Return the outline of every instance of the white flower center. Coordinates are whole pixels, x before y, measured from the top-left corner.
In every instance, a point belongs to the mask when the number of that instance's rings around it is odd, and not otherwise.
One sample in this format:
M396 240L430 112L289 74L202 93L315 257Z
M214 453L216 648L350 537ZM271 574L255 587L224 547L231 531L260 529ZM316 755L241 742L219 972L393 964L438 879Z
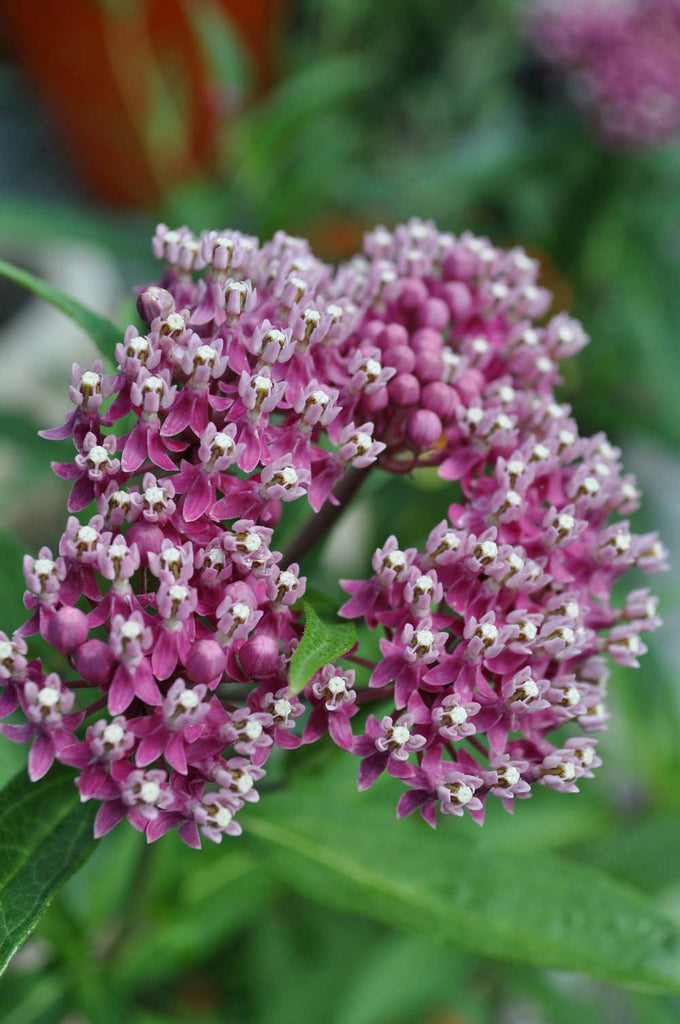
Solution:
M120 743L123 739L125 735L124 729L117 723L111 723L105 727L102 736L104 742L114 746Z
M473 790L469 786L461 782L457 783L449 784L447 788L448 788L451 795L451 802L456 804L465 806L473 799Z
M250 740L255 740L259 738L263 731L262 725L259 721L253 720L247 720L242 728L242 733Z
M231 812L228 808L221 806L213 818L214 823L217 828L223 829L227 827L231 821L233 816Z
M109 459L109 454L106 448L100 445L95 445L87 452L87 457L89 462L97 466L100 466L107 463Z
M528 700L535 699L539 693L539 689L536 683L533 679L528 679L522 683L518 690L517 695L523 700Z
M281 718L287 718L291 713L293 709L290 701L286 699L277 699L273 706L273 711L275 716Z
M495 642L498 636L498 629L493 623L482 623L477 627L476 634L478 637L489 644Z
M154 486L146 489L144 493L144 498L146 503L151 506L164 503L165 494L161 487Z
M279 474L285 487L294 487L298 482L298 475L293 467L288 466L282 469Z
M251 610L245 603L238 602L233 605L231 610L232 618L238 622L245 623L249 618Z
M191 710L197 707L200 702L198 697L193 690L186 689L178 696L178 704L186 710Z
M45 686L38 692L37 697L39 704L44 707L50 708L55 706L59 703L60 693L58 689L50 686Z
M344 677L335 675L329 678L329 679L326 685L328 692L334 696L337 696L346 692L346 683Z
M139 791L139 797L142 802L149 805L154 805L160 794L160 787L158 783L150 780L146 780L142 784Z
M410 737L410 733L409 729L403 726L396 725L392 729L390 738L394 744L402 748L408 741Z
M468 714L465 708L460 705L454 705L446 709L444 717L450 725L460 726L466 722L468 718Z
M370 358L363 363L361 368L369 379L370 380L376 380L379 376L382 370L381 363L374 359Z
M213 365L216 357L216 352L210 345L200 345L196 351L194 359L197 363Z
M404 567L406 563L406 559L404 553L400 550L394 550L385 556L384 561L385 566L394 570L398 571Z
M161 394L165 387L164 381L159 376L150 376L145 381L142 388L143 392Z
M259 550L262 545L262 539L259 534L250 531L239 536L240 546L245 549L247 553L253 553Z
M504 780L508 787L512 787L518 783L520 779L520 773L516 767L508 765L506 766L502 766L496 771L500 781L500 779Z
M120 630L121 636L126 640L138 640L142 635L142 627L139 623L132 621L126 621L121 625Z
M364 454L370 450L372 443L372 437L365 432L358 431L353 436L351 440L357 449L359 453Z
M490 561L496 558L498 552L498 548L495 542L490 540L487 540L482 543L477 550L481 553L478 556L479 558Z
M523 620L519 625L519 635L521 639L528 641L534 640L537 634L537 628L535 624L529 620Z

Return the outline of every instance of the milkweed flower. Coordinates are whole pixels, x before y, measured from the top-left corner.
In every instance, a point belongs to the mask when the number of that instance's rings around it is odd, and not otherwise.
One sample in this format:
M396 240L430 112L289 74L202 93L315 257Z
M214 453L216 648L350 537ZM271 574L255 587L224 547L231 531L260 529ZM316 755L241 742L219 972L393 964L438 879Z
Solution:
M487 798L499 797L508 811L538 783L568 793L599 764L591 734L605 727L607 659L634 667L645 648L641 635L659 625L655 600L645 589L632 590L621 608L611 604L612 584L633 565L649 573L664 568L665 552L655 534L634 535L626 517L638 507L639 492L604 435L581 439L569 409L555 399L559 360L577 353L588 340L579 323L562 314L545 321L551 297L537 282L538 265L520 249L503 250L467 233L457 237L417 220L367 234L363 252L334 270L317 259L304 241L279 233L266 243L234 231L202 233L158 227L152 249L165 264L159 281L138 289L139 325L130 325L116 348L116 369L107 374L101 361L72 371L69 393L75 409L46 438L73 438L74 458L53 468L71 487L65 528L56 552L44 547L24 561L27 619L12 637L0 632L0 714L24 716L1 727L9 739L31 743L29 775L39 779L56 759L77 769L81 799L99 801L94 833L101 836L125 818L152 842L173 828L191 846L240 834L238 813L255 801L271 754L329 736L344 753L360 757L359 785L366 789L384 770L405 783L398 814L420 809L431 825L439 811L482 821ZM349 596L342 613L385 631L368 686L358 685L356 665L372 664L355 652L320 668L299 695L290 690L289 665L302 635L303 557L375 465L397 475L430 465L459 496L418 547L402 548L392 535L374 553L368 579L342 582ZM278 549L277 528L285 503L307 503L311 517L285 555ZM64 659L65 671L46 673L25 642L38 633ZM555 745L550 734L566 723L580 733ZM365 716L363 705L375 699L391 702L378 714Z
M677 135L680 125L680 3L676 0L629 0L625 2L573 0L538 0L529 16L529 27L535 46L548 61L566 74L575 98L596 120L605 138L617 145L658 145Z
M431 529L421 549L402 549L393 535L373 555L371 577L341 582L350 596L340 611L388 634L379 642L382 655L370 675L369 686L393 702L381 722L372 717L352 748L361 759L359 787L370 785L383 770L402 780L409 790L398 803L399 816L418 809L432 826L438 812L460 815L466 810L481 824L487 798L499 797L508 811L537 784L572 793L600 762L592 738L581 735L555 747L550 733L566 724L588 734L605 726L606 659L634 668L646 649L641 636L659 625L655 600L647 590L632 591L621 608L612 603L613 584L632 566L652 574L665 568L665 552L656 535L634 535L625 517L637 509L640 498L633 479L622 471L619 452L600 434L582 439L570 410L555 397L560 359L576 354L588 340L580 324L562 313L541 324L548 298L536 284L536 264L518 249L505 253L480 238L449 239L420 224L368 237L369 253L377 246L390 267L417 264L420 273L382 292L382 317L400 323L398 354L381 355L382 363L399 362L418 380L420 408L434 404L442 426L426 457L444 479L457 483L460 495L448 508L448 516ZM410 747L382 739L394 720L403 723Z

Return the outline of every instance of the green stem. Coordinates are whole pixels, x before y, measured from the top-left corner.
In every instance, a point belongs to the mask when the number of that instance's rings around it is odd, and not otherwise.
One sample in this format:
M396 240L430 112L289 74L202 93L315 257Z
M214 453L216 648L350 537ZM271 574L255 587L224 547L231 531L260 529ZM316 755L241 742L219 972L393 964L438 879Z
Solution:
M372 467L359 470L353 468L347 472L336 488L335 496L338 500L338 504L334 505L327 501L319 512L305 523L303 527L284 553L282 560L282 565L287 566L293 563L300 563L314 546L325 537L348 505L363 483Z

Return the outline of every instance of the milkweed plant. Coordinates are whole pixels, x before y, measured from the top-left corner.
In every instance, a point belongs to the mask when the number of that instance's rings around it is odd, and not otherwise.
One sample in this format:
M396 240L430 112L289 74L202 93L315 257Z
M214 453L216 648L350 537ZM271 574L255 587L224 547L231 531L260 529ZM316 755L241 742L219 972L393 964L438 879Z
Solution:
M680 0L627 0L623 2L608 0L534 0L528 11L528 32L536 49L555 70L565 76L572 95L592 120L604 141L618 148L657 146L673 141L680 131Z
M73 458L52 467L71 489L58 551L45 547L24 557L26 620L13 635L0 633L0 709L5 737L29 745L28 774L38 781L56 761L72 767L82 801L96 801L95 836L102 836L125 818L151 842L173 829L191 846L239 835L241 809L257 800L271 754L320 741L357 760L359 789L370 787L383 772L393 777L399 818L417 811L434 827L438 815L469 815L482 825L487 802L498 799L509 812L539 786L571 794L600 766L596 737L607 725L606 689L610 663L635 669L646 649L643 636L659 626L656 600L647 589L612 590L627 570L663 571L667 556L656 534L634 534L627 518L641 503L638 488L603 433L582 437L568 407L556 398L560 360L576 355L589 339L579 323L564 313L548 316L552 296L537 283L539 265L520 248L505 250L467 232L458 237L415 219L390 231L380 226L366 235L362 252L335 269L316 258L305 241L279 232L267 243L235 231L201 233L158 225L152 250L162 265L158 281L137 289L139 325L129 326L115 348L116 368L73 365L65 423L42 432L45 439L73 439ZM357 634L329 619L306 590L304 559L323 540L365 480L375 473L402 475L433 466L449 492L439 522L420 522L421 545L405 548L390 531L390 507L372 492L384 535L364 578L339 581L347 596L338 616L365 624ZM294 501L308 508L300 533L284 546L276 534L285 505ZM63 672L47 671L29 647L38 634L63 664Z

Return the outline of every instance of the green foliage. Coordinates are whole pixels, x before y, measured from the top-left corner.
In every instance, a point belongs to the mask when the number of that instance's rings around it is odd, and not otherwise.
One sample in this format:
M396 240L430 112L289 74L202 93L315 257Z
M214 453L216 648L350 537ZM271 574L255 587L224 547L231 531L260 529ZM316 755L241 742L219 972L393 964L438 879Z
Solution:
M24 772L17 776L0 792L0 898L2 909L0 924L0 972L5 969L9 960L33 929L56 893L66 880L80 867L93 848L92 828L93 813L80 806L72 772L65 769L57 769L39 783L31 783Z
M114 356L115 345L121 340L121 331L112 323L44 280L21 268L0 259L0 274L29 290L55 307L71 319L87 333L104 357L112 362Z
M316 672L325 665L349 651L356 642L356 631L353 624L345 622L329 622L320 617L308 601L303 601L305 624L303 636L291 660L289 675L290 686L294 693L300 692Z
M641 895L589 867L572 864L532 851L530 855L494 849L488 842L470 843L456 836L457 821L445 822L434 835L419 821L397 824L378 795L357 794L351 765L343 761L338 771L296 780L289 790L269 799L250 819L248 829L273 849L272 861L299 891L338 909L351 910L397 927L488 956L571 970L637 988L680 993L680 930L647 903Z

